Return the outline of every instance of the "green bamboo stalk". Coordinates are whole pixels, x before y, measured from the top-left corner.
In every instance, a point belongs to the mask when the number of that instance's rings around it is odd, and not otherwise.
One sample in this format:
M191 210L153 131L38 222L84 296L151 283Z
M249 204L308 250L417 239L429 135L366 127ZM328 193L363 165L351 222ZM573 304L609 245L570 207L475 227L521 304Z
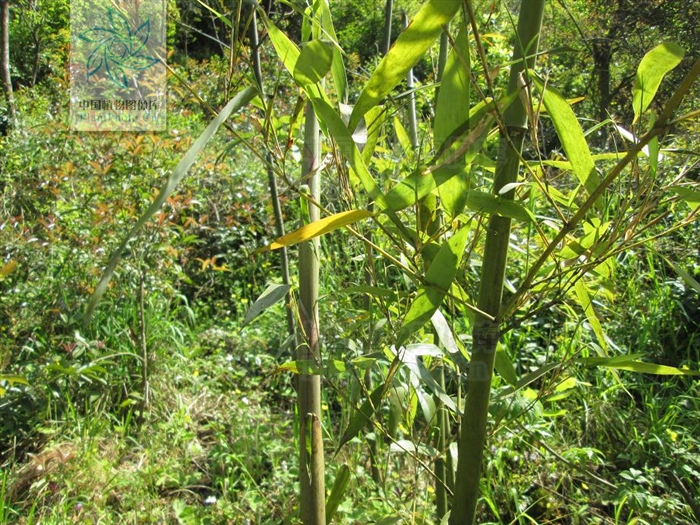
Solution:
M277 238L284 236L285 232L284 224L276 179L272 166L272 154L270 148L266 148L266 166L270 196L272 204L275 227ZM250 34L254 74L263 103L267 103L264 87L259 48L260 44L259 41L257 25L257 12L253 10ZM291 281L290 278L288 253L286 246L280 249L280 266L283 283L289 285ZM291 294L287 294L285 299L287 330L289 335L293 335L295 330Z
M393 0L386 0L385 7L385 17L384 32L382 44L381 54L386 56L391 46L392 23L393 9Z
M409 92L408 113L409 126L408 127L409 136L413 150L417 149L418 145L417 118L415 92L414 91L415 85L412 67L407 74L407 91ZM403 26L405 30L408 27L409 23L408 17L405 11L402 14Z
M325 473L323 439L321 424L322 419L321 404L321 379L319 375L299 374L297 383L298 405L299 411L300 503L303 525L325 525ZM299 314L301 329L297 355L298 360L312 360L321 363L318 318L319 266L319 240L317 238L301 244L299 250ZM302 163L302 178L307 179L309 195L314 202L320 202L320 177L318 170L320 159L320 132L318 123L311 103L307 102L305 112L304 148ZM320 209L309 201L309 223L320 219Z
M473 329L473 345L468 382L468 390L461 430L455 491L449 525L472 525L475 519L486 432L490 392L495 353L499 337L499 322L477 315ZM507 259L511 222L509 218L492 215L487 230L478 303L478 309L496 318L500 312ZM493 192L497 194L502 187L517 180L520 154L527 129L527 113L519 97L504 114L505 135L501 134ZM514 63L511 68L508 92L513 93L519 89L520 76L524 69L534 67L545 0L521 0L517 39L514 54ZM504 198L513 199L515 191L505 193Z
M445 454L447 454L447 437L449 432L447 411L442 402L438 402L438 412L437 427L438 433L436 447L440 454L435 461L435 478L436 508L437 518L441 520L448 511L448 495L449 479L451 472ZM421 231L427 231L431 237L439 229L439 222L436 218L437 199L432 196L421 203L421 219L425 223L421 225ZM448 53L448 42L447 33L443 31L440 37L440 41L437 78L438 82L442 80ZM444 391L445 383L444 367L440 366L438 373L440 384ZM438 334L434 331L433 335L434 343L439 345ZM437 108L437 102L439 95L439 90L435 92L435 105ZM434 220L432 226L428 221Z

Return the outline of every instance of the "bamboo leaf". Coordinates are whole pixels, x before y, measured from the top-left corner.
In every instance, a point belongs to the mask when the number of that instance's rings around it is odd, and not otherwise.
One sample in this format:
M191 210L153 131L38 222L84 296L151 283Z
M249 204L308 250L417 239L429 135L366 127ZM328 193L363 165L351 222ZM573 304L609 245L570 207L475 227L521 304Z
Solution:
M331 72L335 87L338 101L342 103L347 100L347 77L343 61L342 54L332 20L331 12L328 0L317 0L315 7L326 37L332 39L333 49L333 54L331 66Z
M691 275L682 268L666 257L662 256L666 263L679 275L686 285L688 287L692 289L697 293L700 294L700 283Z
M224 107L192 145L174 169L167 181L156 198L128 233L112 255L100 281L88 302L83 321L84 325L88 323L99 301L105 292L116 268L131 239L139 232L144 225L160 208L184 177L196 160L199 154L229 116L249 103L257 94L256 88L248 87L239 93Z
M262 19L274 48L278 56L289 73L293 75L295 67L300 55L298 47L288 38L286 34L277 28L263 12Z
M457 130L469 121L470 93L469 44L466 26L463 26L455 40L455 47L450 51L447 60L441 81L434 121L434 147L437 152L448 139L452 138Z
M347 465L343 463L337 471L333 487L326 503L326 521L327 525L332 524L332 519L344 497L349 484L350 476L350 471Z
M636 360L617 360L602 358L585 358L578 361L588 366L601 366L621 370L625 370L634 372L661 375L700 376L700 371L674 367L652 363L644 362Z
M595 334L599 344L606 354L608 349L602 326L595 312L589 292L588 288L583 280L579 278L574 287L579 304L582 308L589 323Z
M401 34L365 85L360 95L351 117L349 128L353 130L368 110L375 106L403 80L408 72L424 55L439 35L443 25L448 24L462 4L462 0L430 0L418 12L405 31Z
M18 375L12 374L0 374L0 381L7 382L11 387L15 384L21 384L26 386L30 386L30 383L23 377Z
M700 208L700 191L695 191L689 188L680 186L675 186L670 188L670 190L677 194L694 212Z
M511 360L507 354L504 347L499 342L496 351L494 366L503 379L511 386L516 386L518 381L514 366Z
M292 286L284 284L271 284L266 289L249 309L245 317L242 327L244 327L252 321L256 317L269 308L284 298Z
M466 204L468 209L479 212L498 215L524 221L535 221L534 217L530 211L520 204L500 196L478 191L470 191L467 196L467 200Z
M419 289L416 299L412 303L404 319L403 325L397 336L397 346L401 345L414 333L433 317L454 280L464 252L470 227L467 225L458 230L452 237L442 244L425 275L426 286Z
M365 400L358 410L354 414L341 438L338 446L338 450L349 441L355 437L367 424L371 419L378 408L384 393L384 385L379 385L370 395L369 399Z
M384 383L375 389L354 414L341 438L335 454L342 448L342 446L355 437L366 425L379 407L380 403L387 391L388 391L399 368L400 361L397 356L391 364Z
M296 230L279 238L268 246L257 250L258 253L281 248L287 246L291 246L320 236L368 217L372 216L372 213L366 210L350 210L352 211L341 212L303 226Z
M533 80L542 96L544 105L551 118L564 150L575 174L588 193L590 194L597 188L601 181L582 129L574 113L566 99L557 91L549 86L545 89L542 81L532 75ZM601 201L598 206L603 206Z
M561 363L550 363L542 366L536 370L522 376L515 385L509 387L500 392L495 398L495 400L499 400L512 394L524 388L544 375L555 368L562 366Z
M645 55L638 68L633 91L633 99L634 121L635 123L641 114L645 112L653 100L660 84L666 74L675 68L681 61L684 55L683 49L679 45L669 42L657 46Z
M293 73L294 80L303 87L319 82L328 72L331 68L333 57L333 47L327 42L317 39L311 41L304 45L298 58L294 66Z

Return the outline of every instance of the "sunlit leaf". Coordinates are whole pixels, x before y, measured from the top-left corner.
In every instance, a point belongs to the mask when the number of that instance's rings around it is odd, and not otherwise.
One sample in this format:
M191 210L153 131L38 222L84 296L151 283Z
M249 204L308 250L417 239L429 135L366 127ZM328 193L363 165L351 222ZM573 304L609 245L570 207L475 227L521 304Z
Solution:
M425 275L426 286L419 289L417 296L412 303L404 319L402 328L397 336L397 346L401 345L409 337L430 320L440 305L455 277L464 252L470 227L465 225L450 238L442 244L437 254L433 259Z
M647 109L653 100L660 85L665 75L676 67L681 61L684 55L683 49L679 45L669 42L657 46L645 55L639 65L636 76L633 91L633 100L634 122Z
M639 361L637 360L631 360L603 358L585 358L578 361L588 366L599 366L621 370L643 373L663 375L700 376L700 371L693 370Z
M583 310L588 321L595 334L599 344L605 353L607 354L607 341L606 341L602 326L595 312L589 290L583 279L579 279L574 286L575 293L579 304Z
M591 194L600 184L601 178L597 171L582 129L574 113L566 99L557 91L549 86L545 89L543 82L533 75L533 80L540 92L545 106L551 118L560 141L575 174L588 193Z
M305 86L319 82L330 70L333 57L333 47L327 42L320 40L312 40L304 45L293 69L293 76L296 82L301 86Z
M366 210L350 210L352 211L341 212L308 224L278 239L268 246L259 250L261 252L278 249L287 246L291 246L312 239L371 216L373 214Z
M6 277L17 269L17 265L16 261L12 260L11 259L8 263L4 264L0 270L0 277Z
M439 35L442 30L442 26L448 24L457 12L462 4L462 0L430 0L421 8L405 31L403 31L387 54L382 60L364 87L356 104L350 120L350 129L354 129L366 112L375 106L403 80L410 69L417 64Z

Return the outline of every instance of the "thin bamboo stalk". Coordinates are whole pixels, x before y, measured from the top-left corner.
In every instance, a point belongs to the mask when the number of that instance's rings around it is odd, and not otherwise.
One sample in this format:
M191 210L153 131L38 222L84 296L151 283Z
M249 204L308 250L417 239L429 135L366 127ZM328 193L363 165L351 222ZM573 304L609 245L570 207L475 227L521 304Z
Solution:
M299 374L297 384L299 415L299 435L301 507L301 514L304 525L325 525L325 471L323 441L321 422L322 418L321 405L321 379L319 375ZM318 317L319 267L318 253L320 246L317 238L301 244L299 250L299 314L301 329L297 355L299 360L309 360L321 362ZM308 183L310 196L316 202L320 200L320 176L317 168L320 162L320 130L311 102L306 103L305 114L304 149L302 163L302 178L309 176ZM320 209L309 201L309 223L320 219Z

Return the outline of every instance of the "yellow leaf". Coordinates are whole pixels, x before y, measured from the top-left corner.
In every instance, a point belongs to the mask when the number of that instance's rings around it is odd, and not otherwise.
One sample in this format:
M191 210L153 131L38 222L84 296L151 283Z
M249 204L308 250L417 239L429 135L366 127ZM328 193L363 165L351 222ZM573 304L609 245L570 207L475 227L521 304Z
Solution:
M373 215L367 210L350 210L352 211L341 212L303 226L295 231L281 237L268 246L257 250L257 252L263 252L273 250L307 241L342 227L353 223Z
M0 277L4 277L3 278L7 276L11 273L16 270L17 266L17 263L13 260L12 260L6 264L1 268L0 269Z

